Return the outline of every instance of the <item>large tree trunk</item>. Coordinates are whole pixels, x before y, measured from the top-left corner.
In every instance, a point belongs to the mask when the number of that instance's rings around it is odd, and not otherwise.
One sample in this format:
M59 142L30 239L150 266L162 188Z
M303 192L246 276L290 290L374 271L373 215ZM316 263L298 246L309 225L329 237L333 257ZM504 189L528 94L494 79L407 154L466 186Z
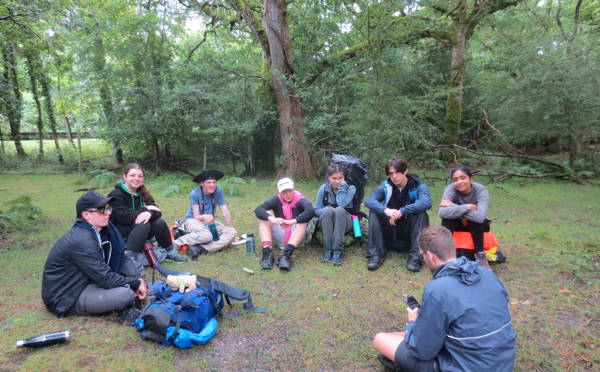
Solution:
M40 75L40 81L42 88L42 93L44 97L47 115L55 145L58 156L58 159L61 164L65 163L60 146L58 136L53 102L50 90L48 78L46 73L43 70Z
M105 75L105 50L103 40L102 38L96 38L95 43L93 64L97 77L100 81L100 86L99 90L102 107L105 119L109 128L114 127L116 120L114 113L112 101ZM116 159L119 165L124 163L123 152L120 146L118 139L113 135L111 139Z
M43 126L42 109L39 94L37 87L37 70L34 66L33 56L32 53L26 52L25 56L28 68L28 73L30 80L31 87L31 91L33 96L36 107L37 113L37 124L39 147L38 153L38 157L41 161L44 156L44 148L43 141L44 139Z
M14 44L5 44L2 48L2 52L4 68L0 85L0 92L9 122L11 138L15 145L17 156L23 158L27 156L21 142L20 127L22 112L22 99L18 79L17 66L15 57Z
M458 144L460 126L462 118L462 110L464 81L465 63L464 59L465 47L467 39L468 25L454 21L454 38L451 48L451 68L449 85L452 90L448 96L447 101L446 115L444 124L448 142L454 144Z
M270 71L271 85L275 94L279 118L283 160L278 176L303 177L308 178L314 176L311 160L307 150L306 142L305 129L300 99L296 95L289 82L293 77L293 52L286 15L286 5L285 0L265 0L263 22L268 39L270 55Z

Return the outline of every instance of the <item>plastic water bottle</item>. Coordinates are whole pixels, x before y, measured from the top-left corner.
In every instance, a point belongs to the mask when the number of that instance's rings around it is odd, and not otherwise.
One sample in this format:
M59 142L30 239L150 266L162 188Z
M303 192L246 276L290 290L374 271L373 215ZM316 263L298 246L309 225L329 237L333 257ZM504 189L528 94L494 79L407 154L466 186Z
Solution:
M352 222L354 237L356 237L357 238L362 236L359 219L358 216L354 215L352 215Z
M255 247L254 235L252 233L248 233L247 235L246 233L246 245L247 253L252 254L256 254Z
M70 340L70 332L71 331L67 330L62 331L44 334L32 337L24 340L20 340L16 342L16 346L20 348L23 347L29 347L33 348L42 347L53 345L58 343L67 342Z
M214 241L218 241L219 239L219 235L218 233L216 224L213 223L213 224L208 225L208 227L212 235L212 240Z

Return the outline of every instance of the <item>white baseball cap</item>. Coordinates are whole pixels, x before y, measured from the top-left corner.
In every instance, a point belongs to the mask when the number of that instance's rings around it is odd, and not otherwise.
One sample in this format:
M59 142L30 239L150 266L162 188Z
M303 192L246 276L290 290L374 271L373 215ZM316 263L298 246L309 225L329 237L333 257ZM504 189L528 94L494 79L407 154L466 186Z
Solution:
M290 189L294 189L294 183L291 179L286 177L281 179L277 182L277 188L278 192L282 192L282 191Z

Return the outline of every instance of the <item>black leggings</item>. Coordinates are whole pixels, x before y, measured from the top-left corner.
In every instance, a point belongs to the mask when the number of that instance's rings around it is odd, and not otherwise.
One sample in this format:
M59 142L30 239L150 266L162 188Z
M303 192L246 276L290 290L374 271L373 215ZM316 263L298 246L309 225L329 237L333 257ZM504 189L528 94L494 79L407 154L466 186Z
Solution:
M489 220L486 219L483 223L477 223L469 220L467 226L464 226L461 219L442 219L442 226L447 227L451 232L458 231L469 231L471 234L476 252L483 252L484 248L484 243L483 232L489 232L490 230Z
M127 238L127 249L136 252L143 252L143 248L146 240L155 237L160 247L169 248L172 243L171 237L166 223L161 219L157 219L146 223L134 225Z

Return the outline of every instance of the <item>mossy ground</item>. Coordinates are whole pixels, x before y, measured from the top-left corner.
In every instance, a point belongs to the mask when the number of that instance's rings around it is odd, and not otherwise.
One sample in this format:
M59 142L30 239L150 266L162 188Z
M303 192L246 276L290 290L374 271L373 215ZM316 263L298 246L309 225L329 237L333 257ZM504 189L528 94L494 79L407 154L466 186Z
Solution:
M0 173L0 205L22 195L29 195L45 215L45 219L25 231L2 235L0 243L0 285L3 289L0 299L0 370L305 370L376 370L380 368L370 342L376 332L402 329L406 315L402 296L413 293L419 300L424 284L431 279L427 269L413 275L404 269L406 254L392 253L381 268L373 273L366 270L365 248L357 245L348 247L344 264L341 268L320 263L320 247L310 246L297 249L292 272L260 271L258 257L246 253L244 246L236 246L189 262L176 268L216 278L251 291L257 305L268 307L268 314L243 313L236 318L220 320L219 333L208 344L189 350L162 347L140 339L134 329L118 325L110 316L56 318L46 311L40 297L43 265L48 252L56 240L69 229L74 216L74 204L80 193L72 191L81 187L81 176L74 174L26 174ZM496 273L508 289L514 328L518 335L518 354L515 371L591 371L600 368L600 216L598 187L555 181L513 181L490 186L492 227L508 257L508 263L496 267ZM239 195L227 197L238 232L258 232L253 210L256 205L274 193L275 180L258 180L238 186ZM169 222L182 217L187 208L189 188L167 198L160 197L168 183L149 175L147 182ZM13 344L16 340L40 333L71 328L73 335L71 343L37 350L17 350ZM435 207L430 211L431 224L439 223L436 205L445 184L438 182L430 186ZM297 188L314 200L318 182L300 182ZM242 267L254 269L253 275L243 272ZM98 190L106 194L110 188Z

